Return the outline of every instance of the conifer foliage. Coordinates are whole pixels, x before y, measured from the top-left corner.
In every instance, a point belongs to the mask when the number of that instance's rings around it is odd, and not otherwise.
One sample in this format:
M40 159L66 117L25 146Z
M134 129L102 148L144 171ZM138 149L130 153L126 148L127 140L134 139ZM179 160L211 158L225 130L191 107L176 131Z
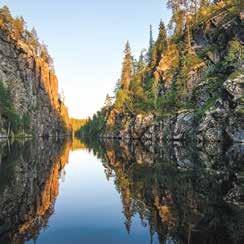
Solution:
M172 14L168 27L161 21L159 27L159 32L156 41L153 40L152 26L150 24L149 42L149 46L147 50L143 49L137 61L132 55L129 42L126 43L125 54L122 69L121 78L116 85L115 100L110 106L109 111L116 113L134 115L152 113L157 117L162 117L170 115L184 109L189 109L199 111L198 103L194 99L194 90L201 81L211 81L209 85L209 92L215 92L234 69L238 69L243 63L243 46L240 41L234 38L222 45L216 45L217 42L221 42L218 37L225 38L226 29L226 23L233 21L241 22L240 8L240 4L239 0L222 0L218 1L202 0L168 0L167 5ZM219 23L214 32L204 33L204 26L209 26L209 23L215 23L217 16ZM103 115L104 108L96 117L105 127L107 113ZM194 38L194 35L202 32L206 40L199 44ZM214 54L225 55L218 61L213 60ZM213 96L216 100L219 94ZM95 128L94 121L90 120Z
M133 63L133 59L131 54L131 50L130 46L129 41L127 41L125 47L124 54L125 54L122 68L121 81L121 88L126 91L129 90L130 82L132 77Z

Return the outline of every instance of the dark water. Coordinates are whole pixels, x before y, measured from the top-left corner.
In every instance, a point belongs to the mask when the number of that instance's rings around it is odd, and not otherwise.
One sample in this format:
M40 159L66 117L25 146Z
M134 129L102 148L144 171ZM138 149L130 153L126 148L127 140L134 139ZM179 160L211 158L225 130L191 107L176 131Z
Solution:
M223 147L219 145L209 145L200 149L193 146L177 143L160 147L150 145L146 147L137 142L130 144L126 143L89 141L82 143L78 140L70 142L60 140L56 141L51 140L18 142L12 143L0 142L0 243L41 243L46 244L61 243L107 244L111 243L156 244L189 244L231 244L244 243L244 178L243 145L234 145L230 147Z

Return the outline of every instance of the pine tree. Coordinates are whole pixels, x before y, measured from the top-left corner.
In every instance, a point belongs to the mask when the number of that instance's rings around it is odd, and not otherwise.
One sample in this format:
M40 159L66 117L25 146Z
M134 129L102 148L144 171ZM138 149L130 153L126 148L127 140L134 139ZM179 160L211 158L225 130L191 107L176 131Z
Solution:
M130 82L132 77L133 67L133 59L131 54L131 50L130 45L128 40L125 47L125 51L124 52L125 54L122 68L121 81L121 88L124 90L129 90Z
M38 41L38 37L37 32L34 26L31 31L32 37L37 41Z
M169 28L172 29L174 28L174 35L177 36L181 35L183 33L184 23L185 11L182 9L184 9L184 5L182 1L180 0L168 0L167 5L170 10L171 8L172 14L172 16L169 24Z
M113 102L112 101L112 97L110 97L107 93L104 104L104 108L110 108L112 106Z
M165 26L162 20L161 20L159 28L159 34L152 51L152 55L151 66L155 67L155 66L159 64L161 57L163 53L166 49L167 47L167 34Z
M150 25L150 32L149 45L149 52L153 50L152 49L154 44L153 36L152 25Z
M146 63L144 54L146 51L146 49L143 49L140 54L139 59L137 63L137 73L139 73L143 71L146 66Z
M13 27L15 31L15 36L17 39L21 38L22 34L23 34L25 25L25 21L24 21L23 17L17 17L17 18L13 20Z
M0 18L2 18L4 22L11 22L13 19L10 13L10 10L9 9L6 5L1 8L0 9Z
M147 56L147 60L149 64L151 63L152 59L152 54L154 46L153 33L152 29L152 25L150 25L149 40L149 46Z

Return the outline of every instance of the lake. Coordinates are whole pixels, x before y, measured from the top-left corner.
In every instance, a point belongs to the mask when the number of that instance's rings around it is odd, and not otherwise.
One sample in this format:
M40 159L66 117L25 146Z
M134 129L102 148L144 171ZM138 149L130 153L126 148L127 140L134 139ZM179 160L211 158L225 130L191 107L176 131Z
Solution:
M111 243L146 244L191 244L219 244L244 243L244 166L243 161L244 147L240 144L228 146L218 145L209 145L198 148L194 145L185 145L178 142L170 143L160 147L151 144L143 145L137 141L132 142L102 141L92 139L67 141L63 139L48 139L32 141L21 141L12 143L4 141L0 142L0 243L35 243L46 244L61 243L107 244Z

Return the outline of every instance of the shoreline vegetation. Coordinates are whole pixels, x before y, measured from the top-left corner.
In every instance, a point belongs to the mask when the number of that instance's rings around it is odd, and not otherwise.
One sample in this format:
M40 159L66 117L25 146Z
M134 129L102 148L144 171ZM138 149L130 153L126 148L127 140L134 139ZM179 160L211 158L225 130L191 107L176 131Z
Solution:
M155 42L150 28L149 46L146 52L143 48L138 60L132 55L129 42L126 43L122 68L121 76L116 85L113 96L107 95L103 108L90 118L77 134L81 136L91 136L107 138L128 139L138 139L143 141L180 140L196 140L204 143L215 142L225 143L228 141L244 143L243 113L244 109L243 103L244 37L243 1L234 0L206 1L180 1L168 0L168 7L173 13L168 27L161 21L159 27L159 33Z

